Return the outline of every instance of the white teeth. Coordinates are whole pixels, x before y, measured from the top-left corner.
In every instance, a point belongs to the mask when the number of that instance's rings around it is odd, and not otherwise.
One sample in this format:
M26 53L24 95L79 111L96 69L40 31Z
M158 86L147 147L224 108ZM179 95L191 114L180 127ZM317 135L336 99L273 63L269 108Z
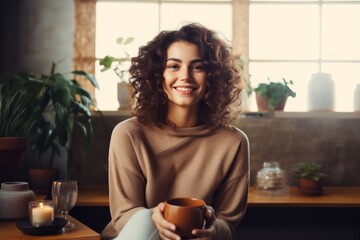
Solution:
M192 88L182 87L177 87L176 89L180 91L192 91L193 89Z

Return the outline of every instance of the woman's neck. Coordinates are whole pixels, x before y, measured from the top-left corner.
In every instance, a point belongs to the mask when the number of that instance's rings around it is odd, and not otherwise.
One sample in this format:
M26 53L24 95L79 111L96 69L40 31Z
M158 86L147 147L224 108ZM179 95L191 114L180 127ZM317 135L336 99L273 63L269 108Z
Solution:
M175 108L173 107L168 109L167 119L176 125L176 127L180 128L193 127L199 125L197 108L196 109L192 109L179 107Z

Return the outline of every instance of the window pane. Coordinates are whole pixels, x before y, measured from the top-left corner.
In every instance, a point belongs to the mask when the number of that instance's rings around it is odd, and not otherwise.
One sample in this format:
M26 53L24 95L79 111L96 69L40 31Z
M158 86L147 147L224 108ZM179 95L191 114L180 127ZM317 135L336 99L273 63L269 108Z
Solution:
M120 56L124 50L132 56L137 55L138 47L143 45L150 40L161 30L171 30L176 29L185 21L198 22L224 35L226 39L232 39L232 13L231 2L228 0L224 0L224 3L189 3L169 2L159 4L159 1L145 1L139 2L123 1L97 1L96 32L96 57L101 58L107 55ZM104 110L115 110L118 108L117 95L117 77L112 70L101 73L99 64L97 60L95 74L99 81L100 91L96 90L96 97L99 109ZM117 37L134 37L135 41L124 48L116 43ZM221 14L221 19L213 16L218 16Z
M283 77L288 81L293 80L294 84L290 86L293 91L297 93L295 98L288 98L288 100L284 110L287 111L307 111L307 86L312 74L319 71L317 63L255 63L253 62L249 64L249 69L251 85L253 88L257 87L259 83L268 82L268 77L272 81L276 82L281 81ZM252 94L250 102L250 111L257 111L257 108L255 98L255 94Z
M184 23L189 22L197 22L223 35L226 39L231 40L232 38L232 11L231 4L196 4L174 3L164 3L160 5L161 7L161 27L160 25L161 30L172 30L177 28Z
M319 25L317 25L319 13L319 6L315 4L305 4L301 5L295 4L277 4L273 5L267 4L250 4L250 23L249 49L250 59L316 59L319 55Z
M323 59L333 59L340 60L338 59L351 60L359 60L360 58L360 4L341 5L337 4L331 5L323 4L323 21L322 32L323 36L322 41L322 55Z
M335 111L353 111L353 93L355 89L355 85L360 82L360 63L323 63L322 68L323 72L327 72L332 74L332 78L335 83Z
M144 44L155 36L158 32L158 4L149 2L136 3L122 2L103 2L99 1L96 6L96 57L101 58L107 55L118 57L123 57L123 50L133 56L137 55L138 47ZM101 72L98 60L96 63L96 71L95 75L99 81L100 91L96 90L96 97L99 110L115 110L118 108L117 93L117 82L118 78L112 70ZM133 37L135 38L134 42L124 47L116 43L117 37Z
M102 57L106 55L114 55L121 50L116 42L117 37L135 37L135 42L128 46L127 47L127 51L131 53L131 55L137 54L138 45L139 46L143 45L157 34L158 30L158 3L145 3L109 2L97 2L96 9L96 57Z

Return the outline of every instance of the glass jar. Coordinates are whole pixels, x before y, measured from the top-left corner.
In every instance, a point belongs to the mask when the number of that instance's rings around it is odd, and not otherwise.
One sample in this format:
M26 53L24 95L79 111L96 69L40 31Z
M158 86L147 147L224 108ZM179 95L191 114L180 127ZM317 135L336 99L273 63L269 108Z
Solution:
M258 171L257 174L257 184L256 186L257 190L264 194L269 195L277 196L286 194L288 192L288 188L287 183L285 172L281 169L278 162L264 162L263 164L263 168Z

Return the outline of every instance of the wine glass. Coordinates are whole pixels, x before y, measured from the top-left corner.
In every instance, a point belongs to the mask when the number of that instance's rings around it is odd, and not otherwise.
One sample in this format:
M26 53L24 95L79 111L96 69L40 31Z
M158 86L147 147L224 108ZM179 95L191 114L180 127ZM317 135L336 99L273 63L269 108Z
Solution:
M77 181L73 180L56 180L58 181L53 181L52 186L52 198L55 203L56 207L57 210L60 211L63 216L64 219L67 220L67 225L66 223L65 227L74 227L76 224L68 221L67 218L68 213L75 205L77 200L78 192Z

